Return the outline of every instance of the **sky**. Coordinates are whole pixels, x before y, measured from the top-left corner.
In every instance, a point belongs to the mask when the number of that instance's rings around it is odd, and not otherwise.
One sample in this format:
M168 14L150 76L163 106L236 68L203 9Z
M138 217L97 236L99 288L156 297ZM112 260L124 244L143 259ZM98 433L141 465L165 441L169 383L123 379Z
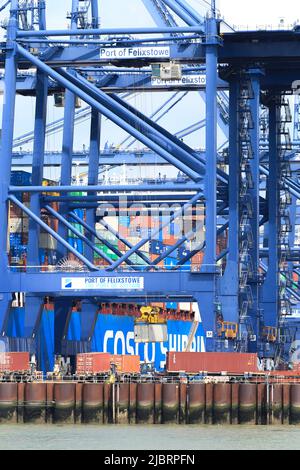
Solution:
M277 0L252 0L248 2L239 0L216 0L221 16L229 23L241 28L257 29L267 27L277 28L282 17L287 25L295 23L300 15L298 0L287 0L283 1ZM154 22L144 5L142 0L99 0L101 22L101 26L106 28L121 27L154 26ZM197 92L191 92L174 110L159 122L173 133L190 125L204 117L204 107ZM17 97L17 116L15 124L15 137L32 130L35 105L33 98ZM65 13L71 10L71 0L47 0L47 28L52 29L68 28L68 23ZM136 97L131 101L132 105L142 110L149 115L155 111L167 97L159 93L147 93ZM104 120L102 130L102 139L101 144L102 148L107 141L117 145L127 136L124 132L108 121ZM77 125L75 136L75 149L81 150L83 144L88 145L89 128L87 124ZM205 135L203 129L187 138L186 142L195 148L203 148L205 144ZM48 123L63 116L62 110L54 107L51 97L48 112ZM47 149L61 149L61 133L47 138ZM207 9L207 0L187 0L191 6L203 15ZM7 11L0 15L0 21L7 15ZM224 139L224 135L219 133L220 144ZM142 149L143 145L137 143L135 147ZM0 0L1 5L4 0Z
M252 0L248 2L244 0L217 0L217 5L222 15L230 24L241 25L248 25L252 27L259 27L263 25L271 25L275 26L279 24L279 19L284 17L288 24L293 23L300 17L299 4L299 0ZM152 20L146 11L144 6L142 0L99 0L101 21L103 26L132 26L145 25L145 20L151 24ZM71 0L47 0L49 13L48 18L48 26L59 24L66 25L65 15L62 12L70 10L71 6ZM187 0L190 5L194 7L197 11L204 12L210 0ZM58 15L59 10L63 14Z
M232 25L241 26L248 26L251 28L258 29L268 25L272 25L274 29L278 25L281 18L285 19L285 25L293 24L300 18L299 1L297 0L252 0L248 1L242 0L217 0L219 9L223 18ZM191 4L201 4L200 0L189 0Z

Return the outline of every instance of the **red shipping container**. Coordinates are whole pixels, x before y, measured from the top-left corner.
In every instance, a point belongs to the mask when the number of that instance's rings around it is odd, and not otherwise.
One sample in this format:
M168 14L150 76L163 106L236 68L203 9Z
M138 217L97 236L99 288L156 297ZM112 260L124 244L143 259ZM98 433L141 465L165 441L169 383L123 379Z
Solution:
M132 355L112 355L111 358L111 364L114 364L116 367L116 371L119 373L139 373L140 371L140 356Z
M216 373L226 372L232 374L241 374L254 372L258 372L257 358L257 354L239 353L214 353L180 352L167 352L167 372L178 372L197 373L201 372Z
M6 372L29 371L30 369L30 358L28 352L5 352L0 354L0 371L3 372L8 371Z
M77 354L76 361L76 370L78 374L92 374L110 372L110 353L83 353L81 354Z

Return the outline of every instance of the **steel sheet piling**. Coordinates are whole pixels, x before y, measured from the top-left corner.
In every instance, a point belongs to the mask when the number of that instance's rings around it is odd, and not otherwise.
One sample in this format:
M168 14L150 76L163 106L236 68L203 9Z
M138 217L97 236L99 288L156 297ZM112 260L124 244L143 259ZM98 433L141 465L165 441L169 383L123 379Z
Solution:
M135 383L130 383L129 386L129 420L130 424L135 424L136 422L136 417L137 397L137 384Z
M239 424L256 424L256 396L257 392L256 388L256 384L242 383L239 387Z
M46 419L47 423L52 423L53 421L54 401L54 383L49 382L49 383L46 384L46 394L47 406Z
M179 417L179 384L175 384L171 383L170 384L164 383L162 386L162 420L163 424L176 424L180 421L178 419Z
M199 383L195 384L190 384L188 391L188 424L205 424L205 384Z
M25 403L24 412L24 423L30 423L41 424L46 422L46 415L47 393L47 388L46 384L42 383L27 383L25 386L25 396L24 405Z
M75 422L75 415L74 411L75 407L75 387L76 387L74 383L54 383L54 404L53 419L54 423L61 423L70 424Z
M18 393L18 383L0 383L0 423L4 423L8 422L13 423L17 423L17 415Z
M257 384L257 424L262 425L266 425L267 423L267 389L266 384L262 383L258 383L260 384Z
M154 400L155 398L154 407L154 420L155 424L162 424L162 385L161 383L157 383L156 382L154 391L155 395Z
M275 425L282 424L283 414L283 389L282 384L272 384L271 395L271 424Z
M290 421L290 384L283 384L283 408L282 412L283 414L282 418L282 422L284 425L288 425Z
M213 391L213 420L214 424L230 424L231 416L231 385L226 383L218 383L214 384Z
M182 424L187 424L189 419L188 416L188 410L189 390L188 385L184 383L180 383L179 396L179 423Z
M117 423L120 424L128 424L129 422L129 411L130 389L130 384L128 383L119 383L121 384L117 384Z
M154 424L154 407L155 389L155 385L151 383L142 383L137 385L137 423L142 424Z
M300 424L300 384L291 384L290 389L290 424Z
M103 384L85 383L82 390L82 422L85 423L103 424L103 404L104 388Z
M236 425L238 424L239 404L239 384L234 382L231 386L231 424Z
M18 383L17 392L18 396L17 409L17 419L18 423L23 423L24 421L24 412L25 392L25 383Z
M66 382L0 383L0 422L25 423L41 423L128 424L188 424L192 425L213 424L230 424L275 425L300 424L300 383L277 383L270 381L263 383L218 383L152 382L130 383L126 382L106 383L74 383Z
M76 383L75 390L75 422L77 423L81 423L82 421L82 410L83 404L82 405L83 386L85 384L81 383Z
M103 404L104 420L104 424L107 424L112 422L112 385L110 384L104 384L104 397Z
M206 384L205 389L205 423L208 424L212 424L213 422L213 384Z

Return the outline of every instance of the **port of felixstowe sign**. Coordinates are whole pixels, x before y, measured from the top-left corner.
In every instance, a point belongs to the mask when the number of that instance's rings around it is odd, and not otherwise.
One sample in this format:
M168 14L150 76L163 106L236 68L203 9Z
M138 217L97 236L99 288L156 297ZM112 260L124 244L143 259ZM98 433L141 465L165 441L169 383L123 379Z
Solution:
M71 278L62 278L62 289L65 290L144 290L144 277L75 277Z
M160 47L143 47L121 48L100 48L100 59L134 59L139 58L137 59L146 58L170 58L170 46L162 46Z
M159 86L159 87L166 86L194 86L199 87L197 86L205 87L206 85L206 75L204 74L194 74L192 75L184 75L179 79L171 79L167 80L156 77L152 77L151 80L152 87Z

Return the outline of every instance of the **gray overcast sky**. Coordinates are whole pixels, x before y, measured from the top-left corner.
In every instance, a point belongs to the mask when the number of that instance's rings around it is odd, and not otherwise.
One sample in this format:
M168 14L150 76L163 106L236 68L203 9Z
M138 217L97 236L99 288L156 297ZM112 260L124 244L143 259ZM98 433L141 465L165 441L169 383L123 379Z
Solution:
M218 6L222 14L229 23L237 25L248 25L253 28L269 25L277 26L281 17L285 18L287 24L295 22L298 18L299 0L287 0L283 2L279 0L252 0L248 2L240 0L218 0ZM142 0L99 0L101 23L102 27L119 27L150 26L154 24L151 17L144 7ZM204 107L197 93L190 93L175 109L172 113L162 120L161 124L167 127L172 132L176 132L204 117ZM67 27L66 12L71 10L71 0L47 0L47 25L49 29L54 28L58 29ZM19 135L32 129L34 113L34 99L17 97L17 117L15 125L15 135ZM162 101L168 97L157 93L140 95L132 101L133 105L141 109L149 115L158 108ZM102 141L102 148L107 140L116 144L122 141L125 133L106 120L103 124ZM80 149L83 143L88 144L88 124L77 125L75 136L75 148ZM196 148L204 147L204 131L199 131L187 139L188 143ZM61 145L61 133L47 138L47 149L59 149ZM198 11L204 14L207 4L206 0L186 0ZM62 110L54 107L51 102L48 113L48 121L54 120L62 116ZM221 135L220 140L225 137Z

